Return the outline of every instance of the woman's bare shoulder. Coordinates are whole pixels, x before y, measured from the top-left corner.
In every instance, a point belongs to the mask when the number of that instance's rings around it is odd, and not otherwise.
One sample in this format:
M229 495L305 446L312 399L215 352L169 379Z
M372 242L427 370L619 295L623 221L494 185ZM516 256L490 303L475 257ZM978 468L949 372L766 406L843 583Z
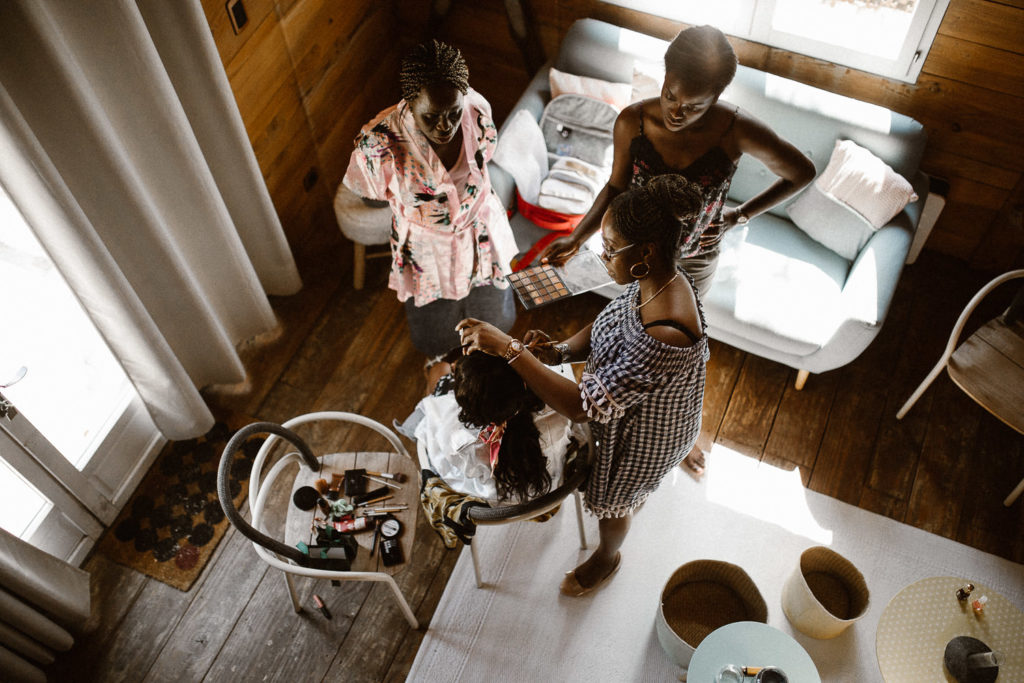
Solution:
M664 320L669 320L685 328L698 339L704 334L695 291L688 282L684 282L675 292L668 305L661 311L651 311L651 319ZM654 325L645 330L649 336L667 345L679 347L688 347L694 344L694 339L679 329L671 325Z

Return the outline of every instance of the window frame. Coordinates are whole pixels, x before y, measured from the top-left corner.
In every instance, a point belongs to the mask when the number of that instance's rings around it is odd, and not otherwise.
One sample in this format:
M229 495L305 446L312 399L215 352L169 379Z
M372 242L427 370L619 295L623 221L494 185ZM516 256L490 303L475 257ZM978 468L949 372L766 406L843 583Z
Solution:
M897 57L892 60L840 46L774 30L771 25L776 0L733 0L724 13L728 16L719 23L709 17L707 4L693 0L602 0L603 2L689 24L709 23L716 26L726 34L891 79L913 84L917 82L924 63L951 0L920 0Z

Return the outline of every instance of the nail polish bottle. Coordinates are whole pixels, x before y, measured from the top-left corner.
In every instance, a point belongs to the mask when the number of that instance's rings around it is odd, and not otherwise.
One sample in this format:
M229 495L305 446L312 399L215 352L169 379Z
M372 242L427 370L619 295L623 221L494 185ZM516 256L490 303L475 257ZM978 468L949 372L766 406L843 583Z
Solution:
M981 616L984 612L984 607L988 600L987 596L983 595L972 603L972 608L977 616Z

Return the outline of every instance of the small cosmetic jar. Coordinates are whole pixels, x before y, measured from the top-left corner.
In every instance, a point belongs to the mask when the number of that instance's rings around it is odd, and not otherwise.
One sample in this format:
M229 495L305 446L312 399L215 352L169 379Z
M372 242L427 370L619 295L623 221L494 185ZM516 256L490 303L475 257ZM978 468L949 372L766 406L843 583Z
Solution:
M780 669L775 667L765 667L760 669L754 679L755 683L788 683L788 678L784 672Z
M744 676L742 670L739 666L732 664L727 664L720 669L715 678L715 683L742 683Z

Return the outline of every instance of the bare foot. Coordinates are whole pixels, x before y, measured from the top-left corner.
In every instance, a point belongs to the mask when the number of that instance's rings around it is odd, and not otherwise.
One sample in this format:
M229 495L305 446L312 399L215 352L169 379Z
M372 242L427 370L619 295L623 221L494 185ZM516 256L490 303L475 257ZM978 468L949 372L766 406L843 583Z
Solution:
M680 465L695 479L698 480L703 476L706 466L705 456L703 452L698 446L694 446L693 448Z

